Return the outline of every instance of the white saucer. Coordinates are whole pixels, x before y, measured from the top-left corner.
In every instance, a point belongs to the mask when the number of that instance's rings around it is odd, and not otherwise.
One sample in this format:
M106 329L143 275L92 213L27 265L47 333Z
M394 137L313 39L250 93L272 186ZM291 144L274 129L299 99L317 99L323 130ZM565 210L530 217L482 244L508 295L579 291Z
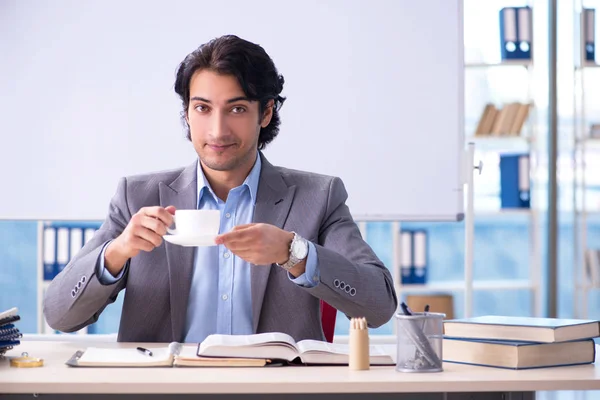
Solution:
M216 246L215 241L216 235L206 235L192 236L179 234L175 235L168 234L163 236L164 240L170 243L182 246L190 247L211 246Z

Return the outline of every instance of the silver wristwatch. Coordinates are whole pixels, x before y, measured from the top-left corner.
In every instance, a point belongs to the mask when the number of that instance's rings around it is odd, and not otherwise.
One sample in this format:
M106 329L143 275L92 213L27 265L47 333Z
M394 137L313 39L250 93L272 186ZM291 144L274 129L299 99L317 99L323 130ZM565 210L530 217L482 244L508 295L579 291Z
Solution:
M284 264L280 264L276 263L276 265L288 271L307 257L308 253L308 241L294 232L292 230L294 237L290 245L289 254L289 259Z

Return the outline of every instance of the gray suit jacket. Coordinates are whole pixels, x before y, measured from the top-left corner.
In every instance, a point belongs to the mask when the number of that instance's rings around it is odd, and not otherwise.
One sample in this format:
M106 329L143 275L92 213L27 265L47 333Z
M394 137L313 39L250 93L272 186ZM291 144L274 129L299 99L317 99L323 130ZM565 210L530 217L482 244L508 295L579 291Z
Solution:
M268 223L289 231L295 231L315 244L320 272L320 283L312 288L300 287L289 280L286 271L274 265L251 265L251 286L253 325L256 333L277 331L288 333L297 340L308 339L324 340L321 322L319 298L350 317L365 316L371 327L380 326L392 317L397 307L397 300L391 275L369 246L363 240L345 202L347 195L341 179L272 166L261 153L262 165L253 222ZM183 341L185 318L193 271L194 248L177 246L165 242L150 252L143 252L131 259L122 279L111 285L102 285L97 277L97 264L104 245L122 232L132 216L142 207L174 205L178 209L195 209L197 199L197 161L186 168L120 179L117 191L110 204L108 216L95 235L50 284L44 300L44 315L51 328L67 332L78 330L96 321L105 307L114 301L121 290L126 288L118 337L118 341L155 342Z

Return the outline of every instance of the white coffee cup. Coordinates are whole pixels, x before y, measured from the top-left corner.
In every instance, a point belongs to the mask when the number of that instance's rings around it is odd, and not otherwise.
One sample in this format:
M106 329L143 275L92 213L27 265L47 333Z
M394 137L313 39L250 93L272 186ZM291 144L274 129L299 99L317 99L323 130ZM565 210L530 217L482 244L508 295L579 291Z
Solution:
M167 232L173 235L194 236L217 235L220 227L220 210L204 210L184 209L182 210L176 210L174 218L175 229L167 228Z

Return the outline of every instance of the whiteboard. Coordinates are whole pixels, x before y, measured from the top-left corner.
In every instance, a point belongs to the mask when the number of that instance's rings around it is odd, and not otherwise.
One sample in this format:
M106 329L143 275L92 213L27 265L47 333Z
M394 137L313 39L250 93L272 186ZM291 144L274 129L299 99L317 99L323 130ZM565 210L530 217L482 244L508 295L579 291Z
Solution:
M264 153L272 164L341 177L349 194L347 203L356 218L400 220L453 220L462 219L464 141L462 0L372 0L234 1L220 2L182 0L171 2L157 0L135 1L101 0L71 1L5 0L0 3L0 105L0 167L3 189L0 198L0 219L103 219L120 177L185 166L197 159L192 146L186 139L180 119L181 104L173 89L176 68L186 55L206 41L224 34L234 34L263 46L285 78L283 94L287 99L281 110L281 133Z

